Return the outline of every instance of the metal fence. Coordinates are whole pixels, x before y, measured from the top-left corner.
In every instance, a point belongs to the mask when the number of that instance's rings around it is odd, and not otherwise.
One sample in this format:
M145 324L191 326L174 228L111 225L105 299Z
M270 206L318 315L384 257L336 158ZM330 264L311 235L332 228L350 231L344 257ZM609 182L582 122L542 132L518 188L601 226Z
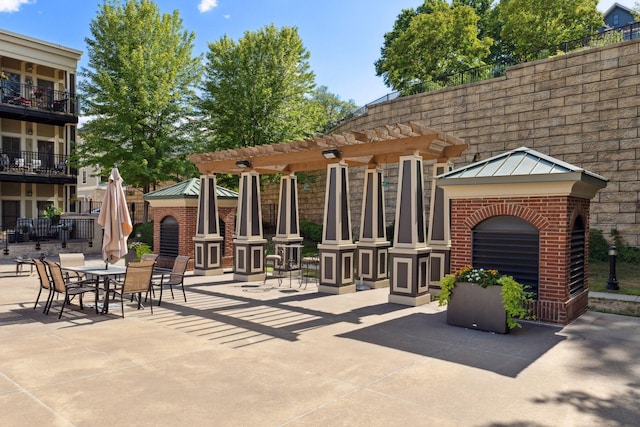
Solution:
M522 58L510 57L498 62L454 73L447 73L427 81L416 84L403 91L394 91L367 104L354 111L339 121L330 125L326 133L343 123L366 114L369 107L404 96L428 92L445 88L489 79L504 76L508 67L524 62L543 59L560 54L564 54L580 50L604 46L622 41L640 38L640 23L634 22L624 26L600 32L574 40L565 42L545 48L532 57Z
M80 214L99 214L102 206L102 201L95 201L91 200L87 201L78 200L75 204L75 208L74 212ZM129 209L130 216L133 224L139 223L143 222L144 210L144 202L132 202L127 204Z

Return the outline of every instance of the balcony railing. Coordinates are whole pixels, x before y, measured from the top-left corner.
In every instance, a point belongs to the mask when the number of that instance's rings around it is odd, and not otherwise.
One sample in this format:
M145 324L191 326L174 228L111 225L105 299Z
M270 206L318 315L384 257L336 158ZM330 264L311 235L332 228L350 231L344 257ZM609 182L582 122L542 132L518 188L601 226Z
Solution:
M76 175L75 169L70 169L68 165L68 156L66 155L27 151L0 152L0 173L11 173L26 174L24 173L51 175Z
M76 98L65 91L60 91L28 84L19 84L5 80L1 82L1 92L0 101L3 103L33 109L72 115L77 115L77 102Z

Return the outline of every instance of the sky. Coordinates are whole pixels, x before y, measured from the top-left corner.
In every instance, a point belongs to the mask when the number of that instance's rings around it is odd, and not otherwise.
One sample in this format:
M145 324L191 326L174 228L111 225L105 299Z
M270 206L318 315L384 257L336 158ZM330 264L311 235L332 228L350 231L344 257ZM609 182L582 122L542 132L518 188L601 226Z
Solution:
M394 21L402 9L414 8L422 4L421 0L155 0L162 13L170 13L177 9L183 21L183 29L195 32L196 36L194 54L204 54L208 49L208 43L216 41L225 35L235 40L241 38L246 31L256 31L271 23L277 27L296 26L306 48L310 53L310 65L316 76L316 85L327 86L329 91L344 100L354 100L359 107L392 92L375 73L374 62L379 58L384 34L392 30ZM97 13L101 0L0 0L0 28L5 30L85 52L79 64L79 69L87 65L85 38L90 37L89 25ZM616 0L601 0L597 9L605 12ZM635 0L623 0L617 2L631 8Z

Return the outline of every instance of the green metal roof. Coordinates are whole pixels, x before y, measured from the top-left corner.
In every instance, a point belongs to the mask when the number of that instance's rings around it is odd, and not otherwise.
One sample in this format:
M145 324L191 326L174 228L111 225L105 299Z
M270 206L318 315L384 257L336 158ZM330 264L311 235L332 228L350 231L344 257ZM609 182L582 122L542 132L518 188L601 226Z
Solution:
M151 192L144 195L144 200L174 199L187 198L198 198L200 193L200 179L196 178L191 178L191 179L172 185L168 187ZM238 199L238 193L223 187L216 186L217 199Z
M451 180L470 178L476 180L493 180L497 177L529 177L535 181L561 180L563 175L571 175L580 174L595 182L606 183L607 179L596 174L525 147L521 147L514 150L506 152L483 161L476 162L469 165L438 176L437 178Z

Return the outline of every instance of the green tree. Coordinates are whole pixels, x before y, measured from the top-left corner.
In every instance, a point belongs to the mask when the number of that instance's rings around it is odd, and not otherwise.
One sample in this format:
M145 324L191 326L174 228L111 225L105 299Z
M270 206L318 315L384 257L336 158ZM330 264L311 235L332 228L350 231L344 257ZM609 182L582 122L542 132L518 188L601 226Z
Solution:
M327 86L319 86L312 94L311 102L315 105L318 110L316 115L318 122L315 130L323 133L353 112L358 108L353 100L345 101L341 100L339 96L329 92Z
M203 118L202 128L207 130L209 136L208 149L215 150L261 145L293 140L311 136L317 128L319 110L309 101L314 85L314 75L309 66L309 52L305 49L296 28L286 27L278 29L271 25L254 32L246 32L242 38L236 42L226 36L213 43L209 43L201 103Z
M590 35L603 25L603 19L601 14L597 9L598 0L501 0L500 18L504 23L501 32L501 38L505 44L513 46L513 51L520 60L528 60L537 59L540 52L558 45L563 42L574 40Z
M79 129L83 142L76 147L76 161L79 166L93 166L107 171L117 164L125 183L141 189L146 193L161 181L175 180L197 175L197 168L185 157L198 148L189 136L193 118L195 93L201 74L200 58L192 56L195 34L182 30L182 21L177 11L170 14L161 14L156 4L148 0L105 0L90 25L91 37L86 39L89 60L88 67L81 70L82 79L79 84L82 98L83 114L91 119ZM147 206L145 205L145 222L147 219Z
M426 0L422 6L415 10L403 10L396 20L393 30L385 35L385 41L381 51L382 56L375 64L377 75L382 76L387 85L404 92L409 92L414 85L427 82L433 79L438 79L449 74L484 65L484 59L488 57L492 39L488 37L478 39L478 17L472 7L464 5L451 6L444 0Z

